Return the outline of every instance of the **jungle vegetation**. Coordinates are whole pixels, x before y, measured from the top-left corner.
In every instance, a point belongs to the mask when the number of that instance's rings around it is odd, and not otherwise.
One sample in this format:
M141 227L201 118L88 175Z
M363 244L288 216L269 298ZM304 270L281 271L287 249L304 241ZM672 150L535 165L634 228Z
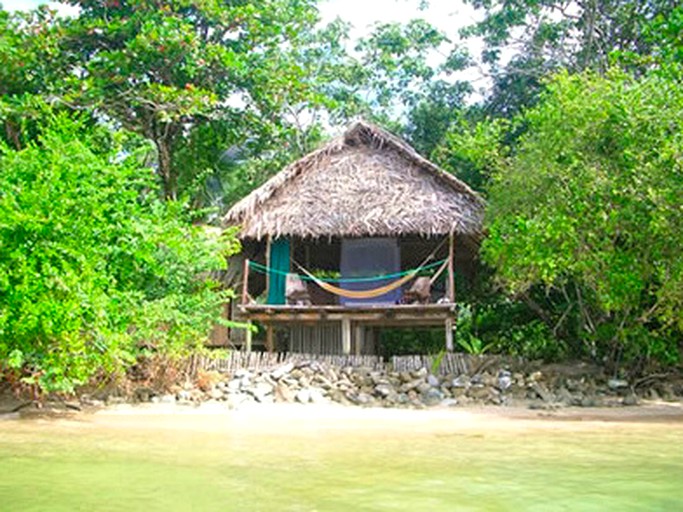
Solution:
M464 0L482 12L481 21L449 37L419 17L407 24L380 24L360 40L350 40L350 25L341 19L321 26L316 0L96 0L69 0L79 14L63 18L44 6L28 12L0 12L0 370L5 379L51 391L68 391L96 376L121 374L145 349L177 354L202 346L229 292L221 288L215 277L239 246L233 234L208 229L234 201L319 143L330 129L362 115L407 138L419 151L476 188L489 202L480 275L464 296L458 337L468 351L498 351L553 360L581 358L636 372L653 363L675 366L681 359L683 292L683 10L676 1L653 0ZM492 86L480 98L462 73L474 67L484 70ZM468 53L467 41L474 36L485 41L482 55ZM408 336L399 342L410 349L416 342Z

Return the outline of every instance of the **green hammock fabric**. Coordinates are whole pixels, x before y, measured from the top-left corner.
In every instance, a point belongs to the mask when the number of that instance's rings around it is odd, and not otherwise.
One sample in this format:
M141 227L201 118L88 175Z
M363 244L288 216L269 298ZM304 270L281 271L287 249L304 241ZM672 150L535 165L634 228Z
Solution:
M270 272L269 277L268 304L275 305L283 305L286 303L285 298L285 285L286 273L290 271L290 241L287 239L277 239L271 242L270 251L270 268L275 272Z

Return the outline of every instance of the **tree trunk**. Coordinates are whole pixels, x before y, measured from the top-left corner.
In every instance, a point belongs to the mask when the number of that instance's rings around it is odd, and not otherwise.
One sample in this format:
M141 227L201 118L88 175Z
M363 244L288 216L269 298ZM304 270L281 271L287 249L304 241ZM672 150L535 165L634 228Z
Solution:
M172 166L171 148L167 139L163 138L158 138L154 140L158 153L158 173L162 181L163 192L165 200L173 200L177 199L177 184L175 175Z

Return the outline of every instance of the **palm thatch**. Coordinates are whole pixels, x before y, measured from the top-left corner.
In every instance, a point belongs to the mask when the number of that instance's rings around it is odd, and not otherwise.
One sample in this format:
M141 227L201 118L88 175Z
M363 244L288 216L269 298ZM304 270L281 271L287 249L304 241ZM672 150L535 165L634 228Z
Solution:
M470 187L419 155L415 150L397 137L374 125L361 121L353 125L345 134L290 165L233 206L224 218L225 225L241 226L240 237L260 239L268 236L326 237L393 236L413 234L426 236L453 233L478 237L482 232L483 201Z

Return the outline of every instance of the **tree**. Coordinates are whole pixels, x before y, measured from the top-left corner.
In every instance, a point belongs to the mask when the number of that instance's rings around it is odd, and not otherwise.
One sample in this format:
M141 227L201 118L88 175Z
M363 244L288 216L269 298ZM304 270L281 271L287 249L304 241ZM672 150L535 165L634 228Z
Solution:
M234 145L249 147L254 140L276 136L284 123L286 106L307 99L307 81L291 54L301 34L311 30L317 19L313 0L270 0L266 2L196 0L159 3L145 0L95 2L74 0L73 4L81 9L78 17L64 22L66 30L62 48L74 58L71 102L89 107L153 142L157 153L157 170L165 198L176 199L186 189L196 188L196 177L205 177L206 168L196 168L191 161L177 162L174 158L177 151L188 143L197 144L205 125L218 126L219 140L211 133L211 142L220 144L224 151Z
M0 145L0 370L5 378L39 386L46 391L69 391L99 371L113 376L127 367L144 347L152 347L160 353L178 353L202 343L219 316L228 291L221 291L210 275L225 266L225 257L237 248L231 233L215 238L200 228L189 226L180 204L160 201L150 169L139 166L135 155L122 152L123 133L112 133L103 126L93 126L88 118L75 120L63 113L56 115L43 104L43 116L36 139L21 150Z
M683 145L680 138L683 116L683 96L679 78L653 72L639 79L612 69L604 77L588 71L574 76L562 72L549 82L539 104L519 119L528 127L513 154L493 154L487 158L496 165L489 193L488 239L484 242L483 258L497 269L497 278L512 294L521 295L538 286L564 299L565 312L550 319L552 323L574 324L575 335L586 343L586 353L617 363L623 359L631 361L655 357L675 361L683 323L678 313L683 305L683 260L679 257L683 240L683 213L679 205L683 192Z
M0 132L0 138L16 149L22 149L31 138L33 131L30 126L33 117L40 110L36 101L37 97L42 96L49 101L58 94L57 87L66 77L68 65L66 56L60 52L59 42L61 35L53 12L44 6L32 12L11 14L0 9L0 116L3 128Z
M474 7L485 10L483 20L464 30L464 35L484 37L485 46L482 57L484 63L490 65L494 84L489 103L490 114L512 116L525 106L533 105L542 87L542 78L552 72L564 68L574 71L590 69L602 72L609 68L613 52L631 52L638 55L647 55L652 52L653 42L646 34L646 28L656 17L667 18L680 3L672 0L560 0L495 0L466 0Z

